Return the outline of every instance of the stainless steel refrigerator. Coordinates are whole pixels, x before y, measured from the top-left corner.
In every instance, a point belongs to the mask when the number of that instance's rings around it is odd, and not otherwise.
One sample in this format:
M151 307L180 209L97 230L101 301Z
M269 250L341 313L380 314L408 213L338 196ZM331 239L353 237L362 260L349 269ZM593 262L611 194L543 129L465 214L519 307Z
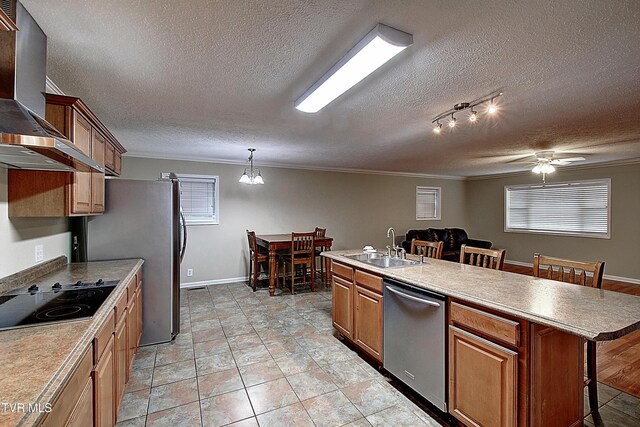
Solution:
M89 218L87 226L87 256L89 261L135 258L143 258L143 329L141 345L147 345L171 341L179 333L180 319L180 264L186 248L186 229L180 206L180 197L179 180L175 179L148 180L106 179L105 198L106 211L103 215Z

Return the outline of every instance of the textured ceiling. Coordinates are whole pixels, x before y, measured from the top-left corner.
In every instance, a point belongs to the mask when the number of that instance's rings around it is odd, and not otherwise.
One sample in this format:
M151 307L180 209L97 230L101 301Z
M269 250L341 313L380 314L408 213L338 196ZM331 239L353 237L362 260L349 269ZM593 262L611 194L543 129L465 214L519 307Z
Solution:
M83 98L133 155L204 160L244 161L249 147L256 147L256 164L390 171L457 176L470 176L526 170L528 165L513 160L544 150L585 155L585 165L640 157L640 6L639 0L543 1L409 1L319 0L315 1L97 0L22 0L49 37L48 74L65 93ZM292 103L311 85L379 21L414 35L414 44L317 114L305 114L294 109ZM436 136L432 131L431 118L458 102L474 99L502 88L499 118L482 117L472 126L468 123Z

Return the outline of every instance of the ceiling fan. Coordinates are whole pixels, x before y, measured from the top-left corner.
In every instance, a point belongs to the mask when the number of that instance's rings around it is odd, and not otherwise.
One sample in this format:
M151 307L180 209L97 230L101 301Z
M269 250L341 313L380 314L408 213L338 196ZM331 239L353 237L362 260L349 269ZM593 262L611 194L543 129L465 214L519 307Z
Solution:
M575 162L583 161L587 159L582 156L566 157L558 156L552 151L541 152L535 153L535 160L526 161L533 165L532 172L538 174L542 174L543 182L544 184L546 181L546 174L552 173L556 170L555 166L565 166Z

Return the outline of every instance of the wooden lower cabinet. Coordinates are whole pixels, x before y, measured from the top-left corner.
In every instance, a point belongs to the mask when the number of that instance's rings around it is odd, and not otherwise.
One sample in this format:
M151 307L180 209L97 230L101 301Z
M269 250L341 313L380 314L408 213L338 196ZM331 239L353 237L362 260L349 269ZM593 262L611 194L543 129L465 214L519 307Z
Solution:
M114 342L113 334L94 369L94 426L99 427L105 427L115 425L114 403L115 389Z
M87 417L86 413L88 412L87 405L93 406L93 390L87 395L83 393L86 391L88 381L92 387L91 375L93 363L93 346L90 345L82 357L79 363L67 381L62 390L52 405L51 410L40 424L41 426L52 427L69 426L73 418L75 425L81 420ZM91 410L91 421L87 425L92 425L93 419L93 409ZM78 404L82 401L82 405Z
M470 426L485 426L508 427L517 425L517 375L518 353L450 325L449 330L449 404L450 412L460 420Z
M142 299L142 282L140 282L138 289L136 293L136 304L137 310L136 314L137 316L136 321L137 319L137 325L136 346L138 346L140 342L142 335L143 324Z
M355 290L354 339L355 343L377 360L383 361L383 299L382 295L364 288L356 285Z
M127 311L125 309L121 318L116 326L114 337L115 387L114 406L114 412L117 418L120 403L124 395L126 382L128 381L129 377L128 362L127 355L128 343L127 334L128 330L127 325Z
M89 378L75 407L66 426L71 427L86 427L92 425L94 418L93 379Z
M332 316L333 326L344 336L349 339L353 340L353 283L333 275L332 280Z
M450 413L466 426L497 426L540 427L555 426L570 427L583 425L583 340L579 337L463 301L449 299L449 397L448 408Z
M127 310L127 330L128 328L127 337L128 342L127 349L127 368L128 370L132 369L133 363L135 358L135 354L137 346L138 327L137 326L137 302L135 297L135 293L133 293L129 302Z
M381 364L383 360L383 312L382 277L332 261L332 318L334 327L347 339L352 342L374 359Z

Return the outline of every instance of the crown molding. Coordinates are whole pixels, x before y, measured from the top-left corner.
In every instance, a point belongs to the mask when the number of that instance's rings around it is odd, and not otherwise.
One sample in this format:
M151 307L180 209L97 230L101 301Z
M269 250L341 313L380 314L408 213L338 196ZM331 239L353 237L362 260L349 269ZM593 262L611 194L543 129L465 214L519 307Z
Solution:
M59 95L65 95L63 91L51 80L49 76L46 76L46 93L53 93Z
M276 168L313 171L345 173L393 176L436 179L464 181L468 178L461 176L455 176L424 174L417 173L390 171L384 171L350 168L337 168L321 167L310 165L294 165L274 163L254 163L254 166ZM209 159L195 158L187 156L173 156L151 155L133 152L127 152L123 157L143 158L147 159L170 160L189 161L205 163L213 163L235 165L247 165L247 160L235 161L223 159Z

